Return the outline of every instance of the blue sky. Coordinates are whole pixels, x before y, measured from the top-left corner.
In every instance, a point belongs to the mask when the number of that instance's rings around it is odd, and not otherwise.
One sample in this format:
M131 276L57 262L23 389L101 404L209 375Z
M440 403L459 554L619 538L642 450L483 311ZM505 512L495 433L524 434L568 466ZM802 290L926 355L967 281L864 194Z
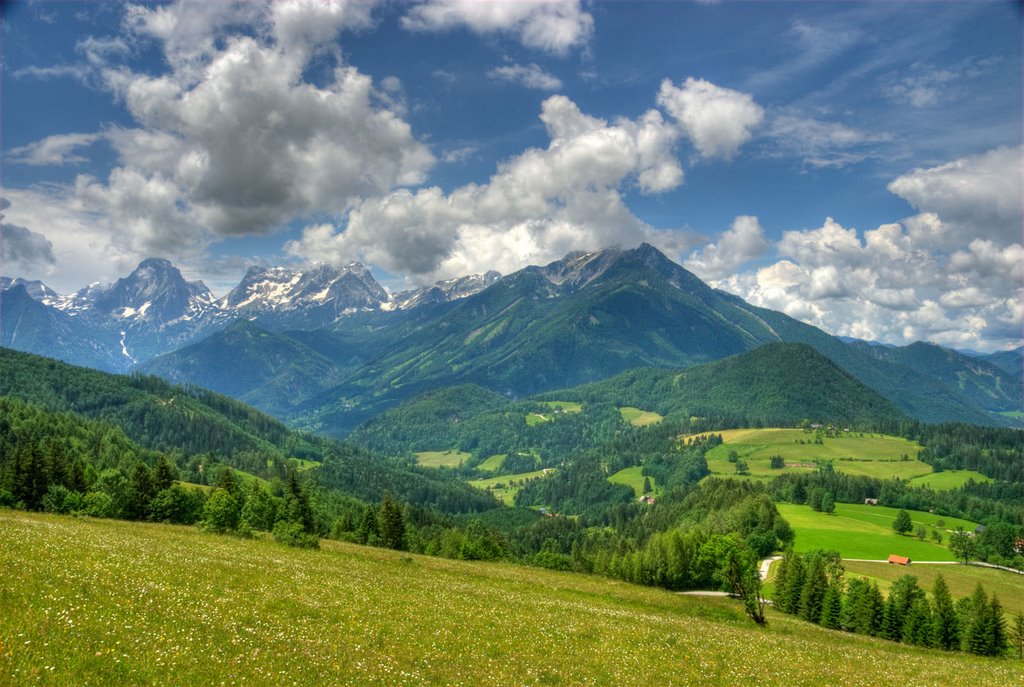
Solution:
M22 2L3 5L2 178L5 203L3 274L41 279L63 293L126 274L144 256L163 255L223 294L251 263L365 262L390 289L491 269L507 272L577 251L649 241L714 285L840 334L897 343L925 339L957 347L987 350L1019 345L1024 318L1024 249L1021 245L1021 4L1008 2L699 2L295 2L193 2L179 3Z

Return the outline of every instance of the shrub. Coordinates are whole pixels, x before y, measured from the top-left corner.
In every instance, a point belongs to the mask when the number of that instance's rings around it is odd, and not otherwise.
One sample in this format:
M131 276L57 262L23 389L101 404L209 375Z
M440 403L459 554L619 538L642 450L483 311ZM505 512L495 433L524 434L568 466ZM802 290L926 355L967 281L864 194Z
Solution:
M280 520L274 525L272 533L274 539L278 542L292 547L303 548L319 549L320 547L318 538L314 535L305 532L301 523L282 520Z

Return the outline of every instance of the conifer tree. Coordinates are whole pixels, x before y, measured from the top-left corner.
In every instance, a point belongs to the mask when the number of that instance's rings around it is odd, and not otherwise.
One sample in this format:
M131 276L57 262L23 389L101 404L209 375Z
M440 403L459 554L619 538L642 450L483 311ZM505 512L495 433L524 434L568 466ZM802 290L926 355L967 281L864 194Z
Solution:
M394 500L390 492L385 492L377 515L380 545L387 548L400 550L405 548L405 526L401 508Z
M1002 606L998 599L997 595L993 592L989 606L989 616L987 630L990 655L1002 655L1008 649L1008 640L1006 626Z
M813 556L808 564L806 577L801 593L799 604L799 617L810 622L819 622L822 616L822 609L824 597L827 589L827 582L822 559L818 556Z
M161 455L154 466L153 473L153 480L157 491L161 491L170 487L177 478L176 471L165 455Z
M841 624L843 629L853 632L858 632L858 613L864 602L864 598L868 590L868 582L862 578L853 578L848 584L846 593L843 599L842 607Z
M831 584L827 587L822 604L822 610L820 622L822 626L831 629L840 629L842 626L842 594L840 589L837 585Z
M987 655L991 653L990 621L991 617L991 608L986 594L980 582L976 587L969 601L968 614L964 635L964 647L966 651L980 655Z
M1011 646L1019 659L1024 660L1024 612L1018 612L1014 618L1014 622L1012 626L1009 634L1011 642Z
M786 586L781 596L781 609L785 612L794 615L798 613L801 596L806 576L806 568L802 556L794 554L789 563L786 578Z
M919 595L914 599L904 621L902 641L906 643L921 646L932 646L933 628L933 617L929 603L923 595Z
M932 642L933 646L947 650L958 650L960 646L960 623L947 585L941 574L937 578L933 588L934 610L933 635Z

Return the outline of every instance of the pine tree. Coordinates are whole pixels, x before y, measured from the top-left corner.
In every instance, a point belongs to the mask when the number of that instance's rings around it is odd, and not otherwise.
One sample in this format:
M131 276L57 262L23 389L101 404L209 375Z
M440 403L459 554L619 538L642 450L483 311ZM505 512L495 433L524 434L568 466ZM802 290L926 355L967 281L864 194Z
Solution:
M144 519L148 514L150 502L155 495L157 490L153 480L151 471L143 462L136 462L132 469L130 480L128 510L128 517L136 519Z
M991 611L987 596L980 582L970 598L967 621L964 634L964 647L968 652L981 655L989 655L991 651L990 623Z
M379 541L379 534L377 513L375 508L371 505L367 505L363 512L359 527L356 532L356 542L376 546Z
M877 584L871 583L865 595L858 614L858 632L874 636L880 635L882 631L884 610L885 603Z
M840 629L842 625L842 594L840 589L837 585L831 584L827 587L822 604L822 611L820 620L821 626L831 629Z
M993 593L990 600L989 609L988 632L990 655L1001 655L1006 652L1008 645L1008 638L1002 606L998 599L997 595Z
M933 588L934 610L933 635L932 642L934 646L947 650L958 650L960 646L960 623L947 585L941 573L937 578Z
M1024 612L1018 612L1014 619L1014 623L1011 628L1010 635L1011 645L1016 653L1018 658L1024 660Z
M377 515L380 545L387 548L400 550L405 548L405 526L401 508L394 500L390 492L385 492Z
M911 605L904 621L902 641L906 643L921 646L931 646L934 633L933 624L933 618L930 606L926 598L922 595L916 597Z
M161 491L170 487L177 478L176 471L165 455L161 455L153 469L153 480L157 491Z
M869 585L865 579L861 578L853 578L848 584L846 593L843 599L841 621L843 629L853 632L858 632L858 613L864 602L864 598L867 593Z
M823 602L827 587L827 582L822 559L814 555L809 563L805 580L801 593L798 610L799 617L810 622L819 622L821 618Z
M912 606L918 598L924 596L917 584L917 578L912 575L903 575L895 581L891 588L885 610L883 632L884 636L895 641L903 641L903 627Z
M798 555L793 555L789 563L786 578L786 585L781 594L781 610L790 614L797 614L799 610L800 600L806 576L806 568L802 557Z

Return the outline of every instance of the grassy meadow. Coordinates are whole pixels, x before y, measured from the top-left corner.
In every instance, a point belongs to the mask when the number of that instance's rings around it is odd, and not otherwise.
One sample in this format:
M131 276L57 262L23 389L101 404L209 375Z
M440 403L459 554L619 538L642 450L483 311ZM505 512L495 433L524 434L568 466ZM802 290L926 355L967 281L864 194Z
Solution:
M652 411L647 411L633 407L620 407L618 409L623 420L635 426L647 426L661 422L664 416Z
M854 504L837 504L834 514L815 513L809 506L780 503L777 508L790 524L796 534L794 549L799 552L817 549L834 549L839 551L843 558L856 558L884 560L891 554L907 556L914 560L951 561L956 560L947 547L949 531L959 526L972 531L977 524L963 520L917 511L908 511L915 526L922 523L927 529L930 536L930 529L942 530L943 544L937 544L927 537L922 541L913 536L898 535L891 529L898 510L881 506ZM944 524L940 527L936 524L941 520Z
M507 454L495 454L488 457L477 466L478 470L489 472L495 472L501 469L507 457Z
M493 495L507 505L513 505L515 496L524 482L545 476L549 469L544 469L536 471L506 475L490 478L468 481L470 485L477 488L491 491Z
M936 579L941 574L955 598L969 597L980 582L989 594L996 593L1006 613L1013 614L1024 611L1024 575L979 566L965 565L912 564L906 567L880 563L847 560L844 564L847 572L846 578L857 576L867 578L877 583L882 591L887 591L891 584L902 575L911 574L918 578L918 585L930 593Z
M707 453L707 462L712 475L735 476L735 464L728 461L729 451L735 451L740 458L746 461L751 478L764 480L773 478L785 472L811 472L817 469L815 460L832 460L836 471L852 475L860 475L883 479L895 477L909 479L930 475L932 467L916 459L921 449L920 445L899 437L878 434L850 432L834 438L825 437L822 444L813 444L815 435L799 429L768 428L764 429L739 429L714 432L723 436L723 443ZM784 469L771 469L770 457L781 454L786 464ZM901 460L905 454L909 460Z
M946 491L959 488L971 480L978 483L991 483L993 479L976 471L966 470L947 470L942 472L932 473L910 479L910 486L926 486L936 491Z
M503 564L472 563L407 555L393 551L324 541L321 551L289 549L268 541L202 534L192 528L0 511L0 684L7 685L407 685L877 685L881 674L887 683L958 686L1012 685L1024 683L1024 663L912 648L872 638L825 630L770 611L767 630L752 625L733 600L688 597L606 579Z
M624 484L632 488L636 496L640 497L643 493L644 476L640 465L626 468L615 473L607 478L609 482L617 484ZM657 487L654 477L649 477L651 488L651 495L655 494Z
M445 467L455 468L460 466L464 461L472 456L468 453L451 450L445 451L437 451L419 452L415 453L417 464L424 467L440 468Z

